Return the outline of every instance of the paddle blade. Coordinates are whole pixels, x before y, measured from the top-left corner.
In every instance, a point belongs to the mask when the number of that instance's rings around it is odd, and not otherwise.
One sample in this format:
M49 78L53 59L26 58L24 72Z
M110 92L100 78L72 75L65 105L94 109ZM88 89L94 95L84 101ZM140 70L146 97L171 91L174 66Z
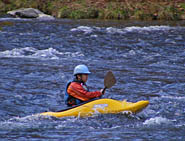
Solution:
M113 71L108 71L104 79L104 87L107 88L111 88L116 82L116 80L112 72Z

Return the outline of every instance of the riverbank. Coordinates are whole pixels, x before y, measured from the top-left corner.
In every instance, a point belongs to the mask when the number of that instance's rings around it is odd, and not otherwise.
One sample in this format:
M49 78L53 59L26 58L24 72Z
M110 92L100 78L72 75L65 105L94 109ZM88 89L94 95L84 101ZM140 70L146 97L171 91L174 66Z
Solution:
M15 1L7 0L2 0L0 3L0 14L2 15L6 13L11 10L22 8L26 8L30 7L38 9L45 13L53 16L57 18L83 19L109 19L130 20L185 20L185 5L184 0L116 0L118 1L112 0L61 0L63 1L57 0L13 0Z

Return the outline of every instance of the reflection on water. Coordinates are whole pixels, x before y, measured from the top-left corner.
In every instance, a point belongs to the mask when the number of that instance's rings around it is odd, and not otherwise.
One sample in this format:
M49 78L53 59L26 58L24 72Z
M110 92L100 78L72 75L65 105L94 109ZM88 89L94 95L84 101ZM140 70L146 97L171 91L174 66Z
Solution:
M157 140L169 139L176 140L183 140L185 127L184 118L185 113L184 109L185 75L185 29L181 21L178 26L172 26L167 23L151 22L131 22L109 21L95 21L87 20L81 21L65 20L45 21L23 20L15 20L9 19L14 22L14 26L4 27L0 34L0 98L1 102L0 113L0 135L2 139L33 140L51 140L55 139L68 140L120 140L125 139L130 140L143 139L148 140L152 139ZM96 115L92 117L84 118L63 118L59 119L50 117L41 117L35 114L46 111L55 111L65 108L63 97L65 84L72 76L73 68L79 64L84 64L88 65L93 74L89 78L88 84L92 90L97 90L103 87L103 81L105 73L109 70L113 71L116 77L117 81L116 85L107 91L105 97L121 100L126 99L133 102L141 100L150 100L150 106L139 114L130 116L123 114L111 115ZM3 21L8 19L2 19Z

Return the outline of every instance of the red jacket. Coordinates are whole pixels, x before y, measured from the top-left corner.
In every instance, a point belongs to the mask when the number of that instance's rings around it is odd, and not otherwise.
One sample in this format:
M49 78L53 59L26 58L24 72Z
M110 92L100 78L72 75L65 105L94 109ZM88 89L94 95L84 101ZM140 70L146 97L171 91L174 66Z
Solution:
M89 92L83 88L82 84L81 84L77 82L71 82L71 83L68 88L67 91L68 94L78 99L83 101L87 101L93 98L95 98L100 96L103 94L99 91Z

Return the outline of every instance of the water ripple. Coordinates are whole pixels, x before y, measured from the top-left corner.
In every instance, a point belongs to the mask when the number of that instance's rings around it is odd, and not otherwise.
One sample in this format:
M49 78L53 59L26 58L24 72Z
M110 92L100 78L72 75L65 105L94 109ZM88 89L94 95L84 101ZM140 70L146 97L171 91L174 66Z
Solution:
M185 73L185 41L185 31L183 26L171 26L167 24L159 22L123 22L103 21L59 20L48 21L28 20L14 20L8 19L14 23L12 26L5 26L0 33L0 99L1 103L0 112L0 135L2 139L33 140L72 140L72 138L79 140L162 140L169 138L173 140L184 140L184 118L185 113L184 109ZM120 114L96 115L92 117L84 118L62 118L40 117L36 114L46 111L57 111L66 108L64 101L64 89L67 81L73 79L73 68L79 64L87 64L92 73L89 77L88 84L91 90L98 90L104 87L103 80L105 75L108 70L112 70L116 77L117 81L116 85L106 91L105 97L134 102L141 100L149 100L150 104L145 110L137 115L131 116ZM1 18L0 21L6 20Z

